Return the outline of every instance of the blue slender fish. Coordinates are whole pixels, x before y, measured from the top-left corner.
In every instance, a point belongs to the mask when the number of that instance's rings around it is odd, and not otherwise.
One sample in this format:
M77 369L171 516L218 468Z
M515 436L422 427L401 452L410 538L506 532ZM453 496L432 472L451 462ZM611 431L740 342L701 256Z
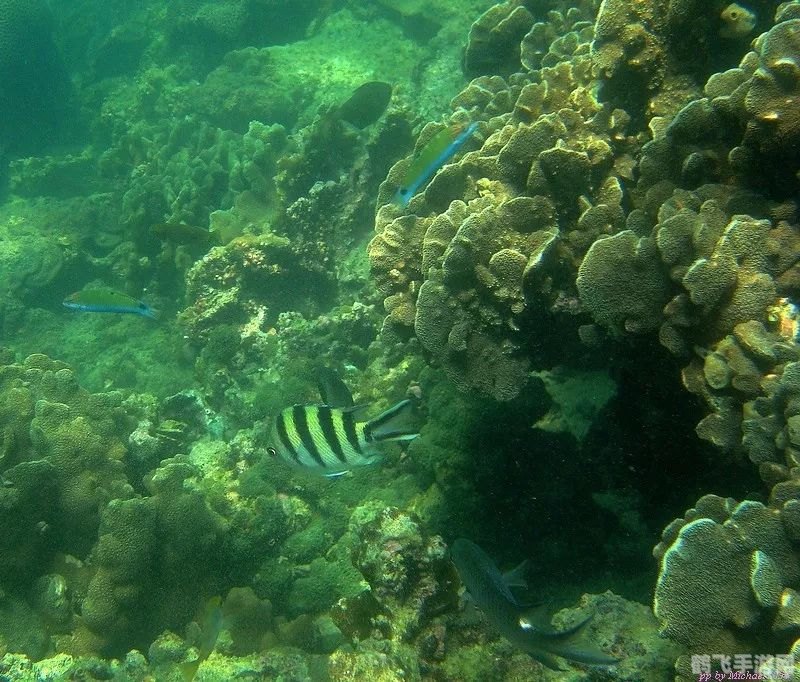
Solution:
M510 585L490 558L480 547L466 539L456 539L451 547L451 557L470 596L485 615L488 621L511 643L552 670L562 670L556 657L591 665L615 665L619 660L587 644L577 642L579 632L591 617L566 630L557 631L532 623L530 618L526 617L526 607L519 602L510 589Z
M158 312L145 303L123 293L108 289L100 288L92 288L73 293L62 302L65 307L75 310L87 312L119 313L140 315L152 319L158 319Z
M405 208L413 196L459 149L474 132L478 126L477 122L473 122L468 125L457 125L446 128L438 132L419 152L412 161L404 177L403 183L396 193L395 201Z
M364 406L354 406L350 391L333 372L323 374L319 387L324 404L294 405L279 413L273 426L268 454L280 457L290 464L332 477L347 473L351 468L376 463L382 458L377 446L384 441L408 441L419 435L411 400L403 400L367 422L358 418Z

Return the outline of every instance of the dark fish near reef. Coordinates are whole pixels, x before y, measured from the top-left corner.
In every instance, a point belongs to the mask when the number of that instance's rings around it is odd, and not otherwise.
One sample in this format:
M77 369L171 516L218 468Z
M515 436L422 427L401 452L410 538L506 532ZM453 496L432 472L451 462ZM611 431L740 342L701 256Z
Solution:
M134 314L157 320L159 316L158 312L147 304L123 293L108 289L96 288L92 289L86 289L72 294L63 301L64 306L71 309L87 312Z
M418 434L418 426L415 422L411 400L403 400L369 421L360 421L358 415L364 406L354 406L350 392L334 373L323 375L320 388L323 404L298 405L285 409L277 416L272 431L268 453L296 466L320 472L329 477L335 477L348 472L351 468L375 463L382 458L377 445L385 441L406 441L414 439Z
M151 226L150 231L155 237L162 240L184 245L200 244L203 245L216 245L221 243L220 235L215 231L211 231L201 227L184 223L157 223Z
M364 129L379 119L386 109L391 98L392 88L390 84L379 81L370 81L359 86L352 94L336 111L339 118L360 129Z
M197 643L197 656L196 660L180 664L180 671L185 682L191 682L194 678L199 667L210 655L214 649L221 630L225 627L221 597L215 596L208 600L199 614L195 622L199 631L199 635Z
M451 557L465 586L471 597L492 625L511 643L552 670L561 670L557 657L586 664L599 665L614 665L618 660L589 645L576 642L580 630L591 618L586 619L574 626L562 631L555 631L532 623L525 615L526 608L518 601L509 588L509 584L494 563L483 550L469 540L457 538L451 546Z
M474 132L478 126L477 122L473 122L468 125L461 125L451 126L440 131L422 148L412 161L404 177L403 183L396 193L395 202L405 207L414 195L458 150Z

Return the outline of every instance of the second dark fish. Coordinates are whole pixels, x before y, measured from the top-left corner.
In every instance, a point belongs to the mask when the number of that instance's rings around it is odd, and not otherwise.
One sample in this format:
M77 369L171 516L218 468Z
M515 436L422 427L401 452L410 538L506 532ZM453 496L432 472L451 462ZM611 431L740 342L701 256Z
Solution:
M467 539L456 539L451 546L451 558L469 594L491 624L511 643L549 668L556 670L561 670L557 657L590 665L613 665L619 661L591 645L580 641L579 633L590 617L566 630L558 631L532 624L525 614L526 609L511 592L509 584L490 557L477 545Z
M383 114L387 107L391 98L392 86L388 83L380 81L369 81L358 87L344 103L340 105L336 113L340 119L345 121L358 128L363 129L377 121Z

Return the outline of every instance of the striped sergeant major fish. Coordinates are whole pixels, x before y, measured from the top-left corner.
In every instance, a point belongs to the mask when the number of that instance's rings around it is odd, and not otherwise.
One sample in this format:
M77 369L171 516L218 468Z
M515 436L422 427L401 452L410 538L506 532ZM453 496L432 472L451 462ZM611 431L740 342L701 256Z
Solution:
M382 458L378 445L385 441L408 441L417 437L418 429L411 400L404 399L372 419L364 422L358 418L364 407L354 405L351 394L334 372L322 372L320 382L321 404L294 405L281 411L275 420L267 452L272 456L279 456L290 464L333 477L347 473L352 468L376 463Z

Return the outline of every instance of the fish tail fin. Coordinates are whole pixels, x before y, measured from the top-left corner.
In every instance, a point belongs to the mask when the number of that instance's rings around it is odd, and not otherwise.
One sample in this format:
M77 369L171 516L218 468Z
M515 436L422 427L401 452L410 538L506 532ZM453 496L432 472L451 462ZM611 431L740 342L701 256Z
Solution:
M564 630L546 633L547 645L544 647L548 653L556 655L571 661L592 665L604 665L608 666L617 664L619 659L607 654L595 646L580 640L580 632L593 616L591 615L572 626Z
M419 424L415 414L414 405L410 399L405 399L385 411L365 424L365 433L368 441L380 441L393 440L400 441L411 440L419 436Z
M158 309L148 308L148 309L144 316L149 318L157 322L162 320L162 311Z
M185 682L190 682L194 679L201 662L200 658L194 661L181 663L179 667L182 677Z

